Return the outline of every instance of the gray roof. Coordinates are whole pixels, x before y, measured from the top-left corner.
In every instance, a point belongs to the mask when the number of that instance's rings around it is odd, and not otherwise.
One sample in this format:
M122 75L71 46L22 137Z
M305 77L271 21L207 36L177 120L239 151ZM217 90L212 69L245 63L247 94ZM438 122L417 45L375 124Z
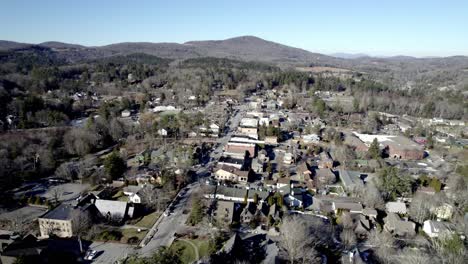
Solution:
M231 197L236 197L241 198L245 197L245 195L247 191L246 189L237 188L221 186L218 186L216 190L216 193Z
M406 204L402 202L388 202L386 205L386 209L388 212L395 213L406 214L407 211Z
M98 210L102 215L106 215L109 213L113 216L118 216L123 217L126 215L127 207L127 203L125 202L120 201L106 200L98 199L95 201L95 205Z
M74 210L75 209L73 205L67 204L62 204L60 205L54 209L48 212L43 216L41 218L49 219L62 220L70 220L71 218L71 214Z
M351 171L340 169L339 172L339 176L342 183L345 187L351 187L359 183L360 179L360 173L358 172Z

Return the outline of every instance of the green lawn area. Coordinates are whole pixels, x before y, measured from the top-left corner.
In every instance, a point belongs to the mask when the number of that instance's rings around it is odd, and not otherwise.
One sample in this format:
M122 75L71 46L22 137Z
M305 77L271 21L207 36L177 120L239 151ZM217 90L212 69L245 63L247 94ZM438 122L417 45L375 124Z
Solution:
M182 263L187 264L196 261L196 254L193 247L188 243L184 241L180 240L176 240L171 246L171 249L176 250L177 250L181 249L182 251L181 257Z
M137 242L141 241L144 237L146 235L147 231L144 231L138 232L138 230L133 228L130 228L126 229L122 229L121 231L122 235L121 242L126 243L136 243L134 242L128 241L128 239L132 238L132 240L136 241L135 237L136 238L138 238L138 240Z
M172 244L171 248L175 250L182 249L181 259L183 263L191 263L197 260L196 258L195 260L196 254L194 250L194 249L190 244L185 241L181 240L177 240ZM205 257L203 256L208 256L209 247L209 243L208 240L207 240L193 239L195 240L190 240L198 249L198 253L200 258Z
M147 215L143 217L137 222L136 221L135 226L143 227L147 228L151 228L154 224L161 214L160 212L154 212L152 213Z
M194 239L196 240L191 240L198 248L199 253L200 257L201 258L209 255L209 242L210 241L206 240Z

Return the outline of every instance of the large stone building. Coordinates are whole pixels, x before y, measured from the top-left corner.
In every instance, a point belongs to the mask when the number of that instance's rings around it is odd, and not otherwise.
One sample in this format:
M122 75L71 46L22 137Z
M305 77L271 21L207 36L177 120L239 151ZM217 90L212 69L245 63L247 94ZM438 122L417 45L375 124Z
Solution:
M40 234L42 238L48 238L51 234L55 235L59 237L70 237L75 236L78 231L85 228L91 224L91 211L94 206L90 204L83 206L75 206L68 204L62 204L57 207L38 219L39 224Z

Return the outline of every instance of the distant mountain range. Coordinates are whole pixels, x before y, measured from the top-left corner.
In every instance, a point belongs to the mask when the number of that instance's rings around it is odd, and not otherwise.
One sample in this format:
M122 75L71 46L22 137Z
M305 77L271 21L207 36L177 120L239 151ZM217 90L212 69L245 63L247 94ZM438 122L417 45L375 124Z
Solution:
M257 61L277 64L284 66L324 66L350 69L368 73L376 73L379 77L400 80L405 82L420 78L425 78L433 76L444 76L450 73L452 79L462 80L467 77L468 57L464 56L457 56L438 58L417 58L406 56L397 56L384 58L380 57L371 57L364 54L355 54L337 53L330 55L326 55L284 45L266 40L253 36L242 36L223 40L191 41L182 44L174 43L127 42L101 46L90 47L53 41L36 44L19 43L10 41L0 41L0 50L11 52L31 49L46 50L56 58L73 62L85 61L91 59L97 59L117 55L126 55L134 53L144 53L164 58L181 59L204 57L211 57L226 58L249 61ZM395 73L401 76L396 77Z

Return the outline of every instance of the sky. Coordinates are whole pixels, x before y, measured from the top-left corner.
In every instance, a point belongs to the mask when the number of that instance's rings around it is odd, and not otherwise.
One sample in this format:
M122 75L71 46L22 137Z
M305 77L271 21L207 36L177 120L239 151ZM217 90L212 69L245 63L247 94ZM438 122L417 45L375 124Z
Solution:
M291 0L287 1L241 0L232 1L214 0L183 1L177 0L137 0L133 1L107 0L82 0L78 1L56 0L0 0L0 39L29 43L39 43L47 41L56 41L93 46L97 46L121 42L174 42L181 43L193 40L203 40L224 39L239 36L250 35L315 52L328 54L337 52L354 53L364 53L376 56L406 55L422 57L433 56L468 55L468 0L447 0L443 1L423 0L341 0Z

